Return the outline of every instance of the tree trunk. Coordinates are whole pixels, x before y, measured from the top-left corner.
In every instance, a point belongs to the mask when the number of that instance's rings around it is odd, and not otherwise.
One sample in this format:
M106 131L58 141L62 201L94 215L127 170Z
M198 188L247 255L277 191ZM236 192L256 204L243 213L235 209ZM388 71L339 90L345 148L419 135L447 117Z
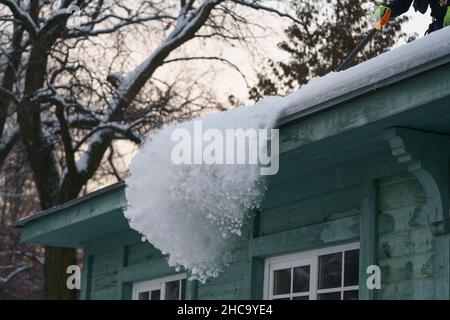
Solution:
M66 273L67 267L71 265L76 265L76 253L75 249L69 248L45 247L45 295L46 299L55 300L75 300L78 296L77 290L69 290L66 283L69 274Z
M66 283L67 279L70 275L66 273L68 266L77 264L76 254L76 250L72 248L64 248L47 246L45 249L45 295L46 299L71 300L79 299L78 290L69 290ZM83 186L83 184L77 176L74 176L69 179L68 178L69 186L63 187L59 190L58 195L51 197L53 199L58 198L58 202L53 205L59 205L77 198Z

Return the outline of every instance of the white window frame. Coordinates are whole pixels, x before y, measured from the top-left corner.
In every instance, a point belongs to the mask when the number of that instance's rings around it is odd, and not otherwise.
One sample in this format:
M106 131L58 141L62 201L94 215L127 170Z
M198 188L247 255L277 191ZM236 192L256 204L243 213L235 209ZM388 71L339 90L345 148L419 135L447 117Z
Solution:
M179 274L171 276L160 278L144 281L133 283L132 294L132 300L139 300L139 293L149 292L157 290L160 290L160 300L165 300L165 293L166 283L187 279L187 274L185 273L183 274ZM179 297L181 300L181 285L180 290Z
M274 271L290 268L299 267L306 265L310 265L310 291L307 293L295 294L291 293L284 295L276 295L276 298L286 298L308 296L310 300L316 300L318 294L341 291L341 300L343 297L343 292L348 291L359 290L359 285L355 286L344 286L343 281L341 287L339 287L328 289L318 289L318 266L319 256L360 249L360 243L358 242L348 244L330 247L299 253L269 258L265 260L264 282L264 299L269 300L273 299L273 283ZM344 265L345 261L342 258L342 279L344 279L344 274L345 270ZM293 279L291 275L291 288Z

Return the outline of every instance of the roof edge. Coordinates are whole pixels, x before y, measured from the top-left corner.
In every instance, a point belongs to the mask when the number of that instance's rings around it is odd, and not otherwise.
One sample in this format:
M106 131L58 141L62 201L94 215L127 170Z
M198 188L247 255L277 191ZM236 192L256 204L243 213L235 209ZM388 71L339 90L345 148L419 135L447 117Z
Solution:
M99 196L109 192L123 188L126 186L125 181L121 181L116 183L100 189L83 196L67 202L58 206L47 209L21 219L13 223L11 227L20 229L25 227L29 223L65 209L69 208Z
M402 72L383 79L373 84L350 91L332 98L308 108L304 109L284 115L278 120L277 125L279 126L283 126L295 121L330 110L334 107L353 99L355 99L370 92L385 88L393 84L413 77L440 67L450 64L450 53L429 61L414 68L408 69Z

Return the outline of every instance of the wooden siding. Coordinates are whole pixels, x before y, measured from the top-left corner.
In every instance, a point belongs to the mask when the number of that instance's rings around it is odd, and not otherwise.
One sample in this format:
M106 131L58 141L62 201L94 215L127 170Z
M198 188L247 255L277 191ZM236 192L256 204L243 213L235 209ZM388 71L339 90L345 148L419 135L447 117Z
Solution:
M95 300L98 299L121 299L118 293L119 283L119 269L121 265L121 252L119 248L117 249L110 250L94 255L92 259L91 284L91 289L90 298Z
M225 299L249 299L250 297L250 261L248 255L248 231L246 233L233 253L233 257L230 265L226 268L224 273L217 278L209 280L206 283L198 285L198 299L202 300L206 299L210 300Z
M362 299L431 299L437 296L436 269L437 263L448 270L448 259L437 262L435 254L435 238L431 232L426 195L418 180L403 167L395 163L395 158L383 154L370 160L325 169L314 175L317 181L312 181L310 176L295 175L291 165L289 173L282 169L269 189L261 212L246 227L241 240L232 255L233 259L219 278L209 280L205 283L189 283L188 297L200 299L239 299L262 298L262 285L264 270L264 258L304 251L362 240L360 282ZM167 276L175 273L158 250L149 244L141 241L141 237L134 231L129 230L111 237L105 237L86 244L86 258L92 269L84 273L90 276L83 287L83 297L89 299L129 299L131 295L131 286L134 282ZM365 288L365 268L373 261L380 265L382 272L382 289L377 292L368 292ZM447 238L442 240L441 247L449 244ZM367 187L373 194L367 193Z
M435 272L434 239L427 218L428 213L421 210L426 202L426 196L417 179L409 173L393 177L381 179L379 185L379 200L378 204L379 216L378 260L382 273L382 289L379 296L382 299L435 299Z
M281 195L271 195L268 199L276 199L276 205L272 202L266 202L261 213L245 229L243 236L233 254L233 259L220 277L201 283L188 286L193 290L189 294L192 298L205 299L246 299L262 297L262 277L265 258L289 253L305 251L359 240L361 227L362 184L357 187L351 186L358 179L357 175L352 179L348 178L348 187L322 193L316 188L316 195L301 199L295 191ZM434 242L427 218L427 212L422 211L427 198L418 181L410 174L404 173L379 179L375 185L374 207L378 213L378 226L366 226L366 230L378 230L376 243L372 247L382 269L382 290L376 293L379 299L404 299L435 298L435 271ZM116 236L114 240L107 238L95 240L86 247L86 257L91 259L90 279L84 287L89 291L84 297L90 299L129 299L131 295L131 286L133 282L166 276L176 272L168 266L166 260L157 249L145 242L141 242L138 234L131 230ZM297 177L291 183L292 190L299 190L305 180ZM361 264L371 260L366 258L372 252L361 252ZM268 192L277 193L284 189L271 188ZM361 285L363 286L364 274L362 269ZM370 201L363 206L370 207ZM367 248L371 248L370 242Z
M428 213L423 210L426 200L426 196L417 179L409 173L388 178L384 178L379 181L378 193L379 229L379 238L377 250L378 261L382 272L382 289L379 294L379 299L435 299L435 248L434 239L427 219Z

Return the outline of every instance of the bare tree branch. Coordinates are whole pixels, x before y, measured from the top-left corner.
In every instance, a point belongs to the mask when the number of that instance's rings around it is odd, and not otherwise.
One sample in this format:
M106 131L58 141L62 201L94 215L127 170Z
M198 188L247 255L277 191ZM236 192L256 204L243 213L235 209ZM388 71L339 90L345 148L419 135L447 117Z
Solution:
M233 63L229 60L224 58L218 57L207 57L199 56L197 57L187 57L177 58L166 60L165 59L164 64L166 64L176 62L182 62L200 60L206 60L204 61L213 60L218 61L226 64L230 66L236 71L237 71L246 83L249 88L249 84L245 75L236 64Z

